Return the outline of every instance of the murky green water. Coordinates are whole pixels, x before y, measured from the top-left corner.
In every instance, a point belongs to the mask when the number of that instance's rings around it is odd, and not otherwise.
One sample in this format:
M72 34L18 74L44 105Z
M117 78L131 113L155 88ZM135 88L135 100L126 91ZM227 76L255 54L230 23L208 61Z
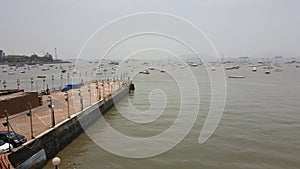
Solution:
M98 146L87 134L83 133L67 147L57 155L63 160L59 168L82 168L89 169L98 168L121 169L147 168L151 169L156 168L177 169L186 168L204 168L208 169L217 168L259 168L263 169L268 168L276 169L289 168L300 168L300 82L299 78L300 70L292 67L284 67L282 72L272 72L266 76L261 68L255 73L246 65L237 71L232 71L228 74L241 74L246 75L246 79L227 79L227 99L223 116L218 128L210 139L204 144L198 144L198 138L210 105L210 83L205 69L200 67L191 68L196 75L200 94L200 103L195 103L192 99L189 106L200 105L197 119L192 129L178 145L165 153L152 157L139 159L122 157L110 153ZM89 133L101 136L97 141L117 143L117 140L110 140L108 135L102 133L107 133L107 126L102 122L106 120L113 128L126 135L133 137L141 138L154 136L164 131L174 124L174 120L178 117L181 101L181 95L176 81L166 73L155 70L148 75L138 75L134 80L136 91L122 101L89 129ZM119 113L129 110L129 103L133 104L135 108L141 112L149 109L150 105L148 95L155 89L160 89L165 93L167 100L164 111L155 121L144 124L139 124L129 121ZM120 149L129 150L136 148L123 145L118 145ZM162 95L155 95L151 98L155 101L160 101ZM173 70L180 76L181 69L177 68ZM50 161L44 169L53 168ZM150 151L152 147L145 147L143 151ZM178 135L183 131L178 130ZM185 121L190 124L193 121ZM133 120L144 120L137 118Z

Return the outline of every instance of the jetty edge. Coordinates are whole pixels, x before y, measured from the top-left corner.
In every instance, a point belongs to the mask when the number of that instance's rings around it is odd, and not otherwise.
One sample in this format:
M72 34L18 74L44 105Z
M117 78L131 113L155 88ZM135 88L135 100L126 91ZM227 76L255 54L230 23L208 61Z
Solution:
M16 169L41 168L59 152L68 145L90 126L100 118L108 111L117 103L130 93L130 91L134 90L134 84L130 81L123 84L123 88L112 95L107 99L96 102L90 106L75 114L74 114L69 118L56 125L55 127L49 129L37 136L33 139L25 143L25 144L8 155L8 159L12 166Z

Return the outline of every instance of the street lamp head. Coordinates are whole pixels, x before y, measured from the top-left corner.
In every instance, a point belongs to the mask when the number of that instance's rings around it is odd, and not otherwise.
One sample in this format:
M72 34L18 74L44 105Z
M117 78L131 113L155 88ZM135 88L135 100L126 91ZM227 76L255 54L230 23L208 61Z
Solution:
M31 116L31 112L29 111L30 112L26 112L26 114L29 118Z
M52 164L55 166L57 166L61 163L61 159L58 157L54 157L52 160Z
M4 122L2 123L4 127L7 127L8 125L8 123L6 122Z
M68 92L66 91L64 95L65 97L65 101L68 101Z

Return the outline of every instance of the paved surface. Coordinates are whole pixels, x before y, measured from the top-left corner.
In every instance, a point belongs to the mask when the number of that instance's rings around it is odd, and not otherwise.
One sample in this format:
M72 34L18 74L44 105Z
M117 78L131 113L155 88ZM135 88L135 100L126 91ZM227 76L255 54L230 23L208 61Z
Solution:
M51 114L51 110L48 106L49 101L48 100L50 95L52 101L55 119L55 123L57 124L63 121L68 118L68 105L65 99L66 97L64 92L56 91L58 92L53 92L49 95L43 95L43 105L36 108L32 109L32 117L33 135L34 137L44 132L49 129L52 125ZM69 99L69 113L71 116L81 111L80 97L79 93L81 93L82 98L83 102L83 108L85 108L98 101L99 101L99 93L102 100L112 94L113 95L115 91L120 90L123 82L111 82L102 84L100 81L98 84L99 88L97 93L96 83L90 84L90 92L88 91L89 84L86 84L79 89L73 89L68 91ZM25 113L30 111L20 112L20 113L9 116L9 122L11 126L10 130L14 130L15 132L23 135L29 140L31 139L30 118ZM1 131L5 131L8 129L1 124L0 129ZM5 117L1 117L0 122L2 123L6 121ZM27 104L25 103L19 103L22 104Z

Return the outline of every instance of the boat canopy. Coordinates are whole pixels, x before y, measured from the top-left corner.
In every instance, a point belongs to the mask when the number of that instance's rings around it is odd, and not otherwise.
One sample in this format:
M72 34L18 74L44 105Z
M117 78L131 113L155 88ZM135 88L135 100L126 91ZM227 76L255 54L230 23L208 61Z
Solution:
M81 83L76 83L68 84L60 90L62 91L60 92L65 92L71 89L81 88L79 87L83 86L83 83L79 82Z

